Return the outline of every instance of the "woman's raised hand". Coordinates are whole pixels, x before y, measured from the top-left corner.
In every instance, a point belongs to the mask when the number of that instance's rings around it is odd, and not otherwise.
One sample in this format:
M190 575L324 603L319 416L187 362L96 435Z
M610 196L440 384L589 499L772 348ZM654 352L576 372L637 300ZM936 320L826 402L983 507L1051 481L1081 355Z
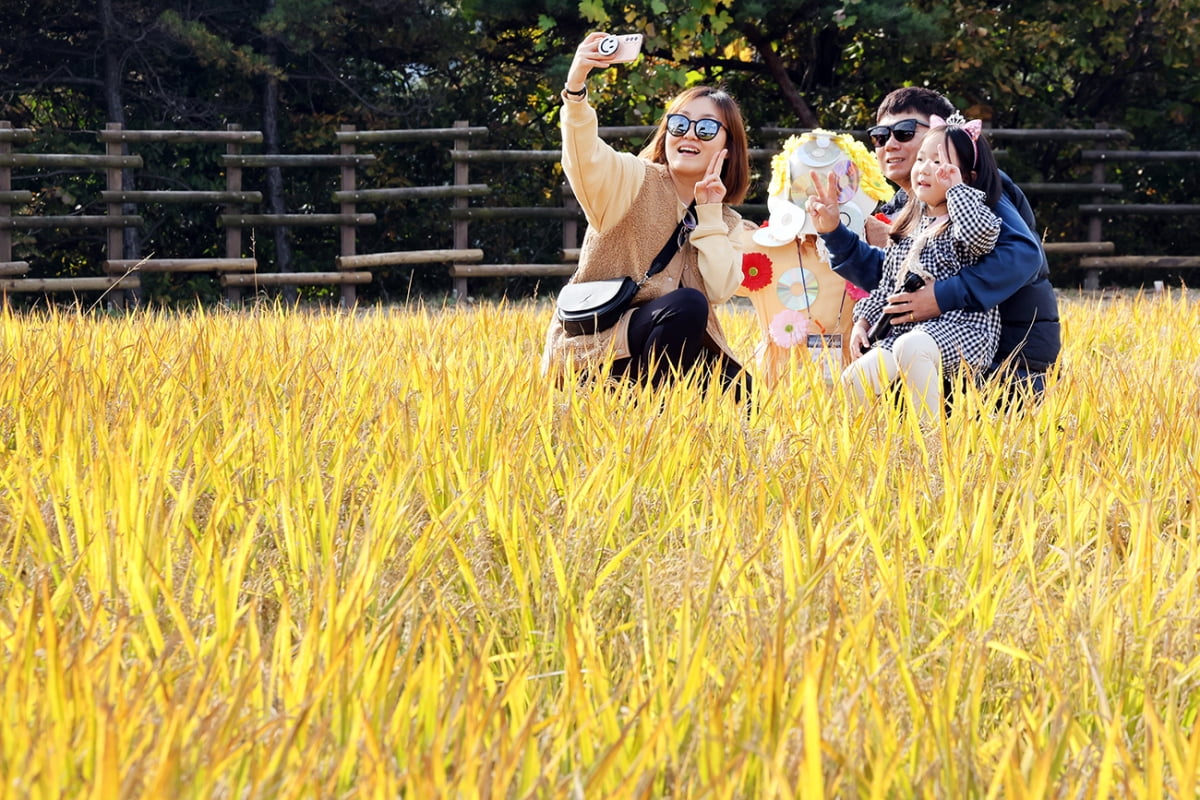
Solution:
M837 176L831 172L826 176L827 180L823 183L820 175L815 172L810 172L810 179L815 192L807 198L805 205L805 209L812 219L814 226L818 233L829 233L836 230L841 221L839 203L839 188Z
M711 160L702 179L695 184L694 195L697 205L723 202L727 190L721 178L723 165L728 154L728 149L720 149Z
M566 87L571 90L584 89L588 75L593 68L606 68L611 66L611 58L600 54L598 45L608 34L599 31L591 33L578 45L566 79Z

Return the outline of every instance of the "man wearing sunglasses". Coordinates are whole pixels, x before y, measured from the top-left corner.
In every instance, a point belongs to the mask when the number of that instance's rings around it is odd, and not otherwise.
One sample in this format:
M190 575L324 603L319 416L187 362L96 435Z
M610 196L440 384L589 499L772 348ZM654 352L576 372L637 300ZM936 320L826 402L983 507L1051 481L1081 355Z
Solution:
M1002 323L1001 339L992 372L1008 376L1015 392L1028 391L1036 395L1044 390L1045 372L1057 361L1061 346L1057 300L1049 279L1048 263L1034 231L1038 228L1027 199L1007 175L1002 172L1003 196L995 211L1004 223L995 250L976 264L914 292L892 295L883 312L899 314L904 320L923 321L955 308L977 311L999 306ZM937 92L919 87L904 87L885 96L877 112L877 124L867 131L885 177L900 188L895 198L879 210L890 217L907 203L914 160L934 114L946 118L955 112L954 105ZM876 286L881 275L863 271L860 265L871 263L851 256L855 248L865 245L847 231L838 231L828 243L838 273L868 291Z

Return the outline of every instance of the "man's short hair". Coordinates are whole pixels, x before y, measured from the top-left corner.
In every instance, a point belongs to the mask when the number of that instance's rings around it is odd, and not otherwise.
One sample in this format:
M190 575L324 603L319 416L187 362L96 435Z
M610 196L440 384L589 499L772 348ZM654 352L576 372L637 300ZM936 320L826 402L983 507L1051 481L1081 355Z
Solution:
M933 90L922 87L902 87L889 93L881 102L876 115L877 120L887 115L900 115L906 113L919 113L927 118L935 114L947 118L956 111L954 105L941 94Z

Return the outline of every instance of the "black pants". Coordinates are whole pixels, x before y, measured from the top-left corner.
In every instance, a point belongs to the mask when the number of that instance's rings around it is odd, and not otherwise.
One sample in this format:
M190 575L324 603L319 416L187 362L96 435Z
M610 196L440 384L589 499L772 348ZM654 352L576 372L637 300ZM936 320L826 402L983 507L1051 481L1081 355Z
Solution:
M691 288L680 288L636 308L630 320L628 334L631 356L614 362L611 374L631 380L649 380L652 386L659 387L676 373L683 374L693 369L718 370L723 389L733 388L737 402L750 396L751 378L738 363L705 346L705 333L709 309L708 299L699 291Z

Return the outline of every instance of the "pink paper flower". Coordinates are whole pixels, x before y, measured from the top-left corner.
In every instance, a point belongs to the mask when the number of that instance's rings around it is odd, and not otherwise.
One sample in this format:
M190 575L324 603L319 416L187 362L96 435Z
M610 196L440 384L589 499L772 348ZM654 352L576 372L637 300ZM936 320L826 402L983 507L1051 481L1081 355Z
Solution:
M745 288L751 291L762 289L770 285L773 275L772 264L771 260L765 253L749 252L743 255L742 264L743 279L742 284Z
M849 281L845 281L845 291L848 296L855 301L862 299L869 296L869 292L866 291Z
M784 309L773 318L769 326L769 333L772 340L778 345L785 348L791 348L804 341L807 335L808 319L802 312L791 309Z

